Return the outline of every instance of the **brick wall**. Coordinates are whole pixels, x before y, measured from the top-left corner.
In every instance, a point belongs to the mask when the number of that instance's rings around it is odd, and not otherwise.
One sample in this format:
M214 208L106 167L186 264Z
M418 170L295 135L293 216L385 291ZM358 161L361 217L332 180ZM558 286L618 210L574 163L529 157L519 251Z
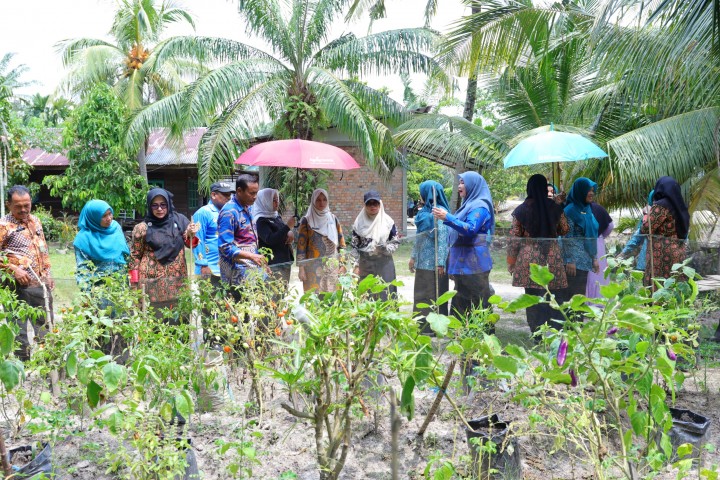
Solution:
M400 232L405 232L405 220L404 211L406 202L404 198L403 169L396 169L388 181L383 180L376 172L365 166L365 161L357 148L353 147L339 147L348 151L362 168L346 171L331 171L332 175L328 182L328 191L330 198L330 209L338 218L346 235L350 236L353 222L363 206L363 194L371 189L377 190L381 195L386 212L391 216Z

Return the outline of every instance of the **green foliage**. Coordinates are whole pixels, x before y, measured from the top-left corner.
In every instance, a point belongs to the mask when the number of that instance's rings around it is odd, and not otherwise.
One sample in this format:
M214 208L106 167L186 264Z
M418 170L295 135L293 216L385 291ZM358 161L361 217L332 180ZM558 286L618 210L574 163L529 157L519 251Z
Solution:
M484 365L484 373L491 379L512 379L511 398L530 410L531 423L558 430L555 449L569 443L584 453L586 460L594 466L598 478L604 478L607 469L619 468L627 478L638 472L651 475L661 470L672 454L666 433L672 424L668 408L686 377L676 367L676 357L693 358L697 340L693 303L697 295L693 270L681 265L676 270L676 277L666 280L654 293L638 284L633 275L627 274L627 264L610 259L614 282L601 288L602 298L592 300L602 308L586 306L586 297L578 295L560 307L552 297L549 303L565 313L562 331L543 326L536 346L531 352L511 344L498 351L486 336L474 357ZM541 297L524 295L512 302L501 302L498 306L510 312L544 301ZM547 267L532 265L532 279L546 287L553 278ZM621 443L619 452L608 452L608 430L617 431ZM587 316L589 321L577 320L581 314Z
M284 383L293 402L281 405L290 413L300 418L309 420L314 424L320 475L323 480L336 480L342 471L349 446L347 439L350 435L353 419L362 410L367 411L367 402L380 394L379 376L385 371L394 371L408 387L404 388L401 408L410 415L412 410L403 407L412 404L412 389L428 376L430 345L417 343L417 326L409 315L399 312L398 303L395 299L383 300L378 295L389 286L371 274L355 286L349 275L341 279L341 288L333 294L316 295L312 293L305 294L292 312L293 335L278 342L282 348L262 366L270 375Z
M80 211L87 201L97 198L105 200L117 210L126 209L144 211L144 193L147 188L145 180L137 174L138 169L137 162L123 147L123 124L125 120L126 111L124 106L107 85L97 84L89 94L86 102L75 111L64 133L64 142L68 150L69 166L63 175L47 176L42 182L49 187L52 195L61 196L64 207Z
M207 121L208 112L222 112L209 122L209 127L200 146L198 166L200 186L205 189L217 178L231 172L239 149L238 140L255 137L257 128L270 116L292 138L311 138L325 119L355 142L369 166L386 176L399 165L401 158L391 137L391 128L403 122L408 114L405 108L382 93L354 80L352 76L395 74L402 71L432 74L449 83L448 77L433 57L440 37L434 32L423 28L410 28L374 33L362 38L349 33L333 40L329 35L334 21L341 17L348 2L332 0L241 0L238 10L248 26L248 31L268 41L272 55L238 42L205 40L220 47L222 54L218 68L201 76L185 89L136 113L129 127L129 139L138 147L152 128L162 126L188 128Z
M67 245L72 241L77 233L77 220L65 214L60 218L57 218L52 215L52 212L41 205L33 206L33 214L41 221L46 240L50 242L60 242Z

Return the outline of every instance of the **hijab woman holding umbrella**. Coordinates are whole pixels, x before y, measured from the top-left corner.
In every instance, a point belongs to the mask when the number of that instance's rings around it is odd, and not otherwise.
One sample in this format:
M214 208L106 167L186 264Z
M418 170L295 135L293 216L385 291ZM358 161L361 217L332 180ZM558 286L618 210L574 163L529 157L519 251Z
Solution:
M272 272L283 280L285 284L289 283L293 259L293 248L295 217L291 217L286 224L278 213L279 203L279 191L274 189L266 188L259 191L253 207L253 219L255 223L260 248L269 248L273 254L273 258L268 263Z
M454 279L456 294L452 301L452 309L464 318L477 308L489 306L488 300L492 293L489 278L492 262L486 238L493 233L495 225L494 210L490 191L485 180L479 173L470 171L460 174L458 193L463 199L462 205L453 215L446 209L436 205L432 210L433 217L443 221L449 228L449 239L448 274Z
M514 210L507 256L508 269L513 275L512 285L524 288L526 294L544 297L546 292L544 288L534 282L530 277L530 264L547 265L554 277L547 287L558 297L561 290L567 287L567 280L563 259L557 237L567 234L569 229L562 207L547 195L549 183L543 175L535 174L528 180L526 189L527 195L525 201ZM562 318L560 313L552 309L548 303L541 303L526 309L528 324L533 335L544 324L550 323L552 318ZM554 324L554 328L559 328L560 324Z
M417 236L411 254L409 262L409 268L411 272L415 271L414 294L414 301L415 305L420 303L431 304L441 295L449 290L449 279L446 267L448 252L448 227L442 222L437 222L432 213L432 207L438 206L449 212L449 205L442 186L439 182L429 180L421 183L419 187L420 195L423 205L415 217L415 225L417 229ZM448 315L447 303L439 307L439 314ZM430 308L419 309L419 313L424 317L430 313ZM423 317L422 323L423 333L430 333L426 322Z

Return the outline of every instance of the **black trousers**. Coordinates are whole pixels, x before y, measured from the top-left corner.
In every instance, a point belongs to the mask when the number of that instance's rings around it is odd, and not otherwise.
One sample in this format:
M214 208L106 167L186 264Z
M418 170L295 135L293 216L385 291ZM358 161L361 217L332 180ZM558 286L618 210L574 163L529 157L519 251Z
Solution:
M563 324L558 321L564 318L561 312L553 308L548 303L544 303L535 305L526 309L527 322L534 340L537 344L538 339L533 335L539 330L541 326L547 324L554 328L560 330ZM525 288L525 293L531 295L543 297L546 293L545 289ZM565 288L561 291L553 291L557 301L562 304L566 295Z
M576 269L576 274L574 277L569 275L567 277L568 285L567 289L565 289L563 301L570 300L575 294L585 295L588 275L588 271ZM584 315L580 314L575 314L573 319L580 321L584 321Z
M396 279L396 274L394 262L392 256L381 255L373 256L361 255L358 262L360 281L371 274L381 278L386 282L391 282ZM389 294L397 296L397 288L394 286L390 286L377 296L384 301L388 299Z
M455 314L461 316L467 316L474 310L481 307L487 309L490 305L488 301L493 292L489 282L489 277L490 271L473 274L461 275L455 274L454 276L456 295L452 298L451 311ZM489 333L494 333L494 324L488 329Z
M30 321L35 333L35 341L39 341L43 339L47 332L46 325L46 317L44 291L42 287L23 287L14 283L14 290L19 300L24 302L29 306L41 309L41 314L35 319L31 317L25 318L20 318L13 315L13 320L19 328L19 333L17 337L20 347L15 351L15 355L22 361L30 360L30 345L28 337L28 331L27 322ZM47 289L50 317L54 320L53 311L53 302L51 290Z

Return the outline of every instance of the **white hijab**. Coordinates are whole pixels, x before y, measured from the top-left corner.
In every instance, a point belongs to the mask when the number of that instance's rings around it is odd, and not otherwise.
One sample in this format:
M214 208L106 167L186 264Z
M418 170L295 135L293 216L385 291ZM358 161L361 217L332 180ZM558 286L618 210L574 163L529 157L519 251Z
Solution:
M356 218L353 227L354 231L361 237L373 240L367 246L362 248L363 251L373 252L376 246L386 243L394 225L394 221L389 215L385 213L383 201L380 201L380 208L377 214L373 217L369 216L364 206Z
M330 211L329 206L329 197L327 191L323 189L315 189L311 198L310 205L305 216L311 229L330 239L336 245L338 245L338 235L336 223L334 216ZM325 209L319 211L315 206L315 201L321 193L328 199L328 203Z
M278 191L270 188L266 188L259 191L252 210L253 218L254 223L260 218L273 218L277 217L278 213L273 207L273 202L275 195L278 195Z

